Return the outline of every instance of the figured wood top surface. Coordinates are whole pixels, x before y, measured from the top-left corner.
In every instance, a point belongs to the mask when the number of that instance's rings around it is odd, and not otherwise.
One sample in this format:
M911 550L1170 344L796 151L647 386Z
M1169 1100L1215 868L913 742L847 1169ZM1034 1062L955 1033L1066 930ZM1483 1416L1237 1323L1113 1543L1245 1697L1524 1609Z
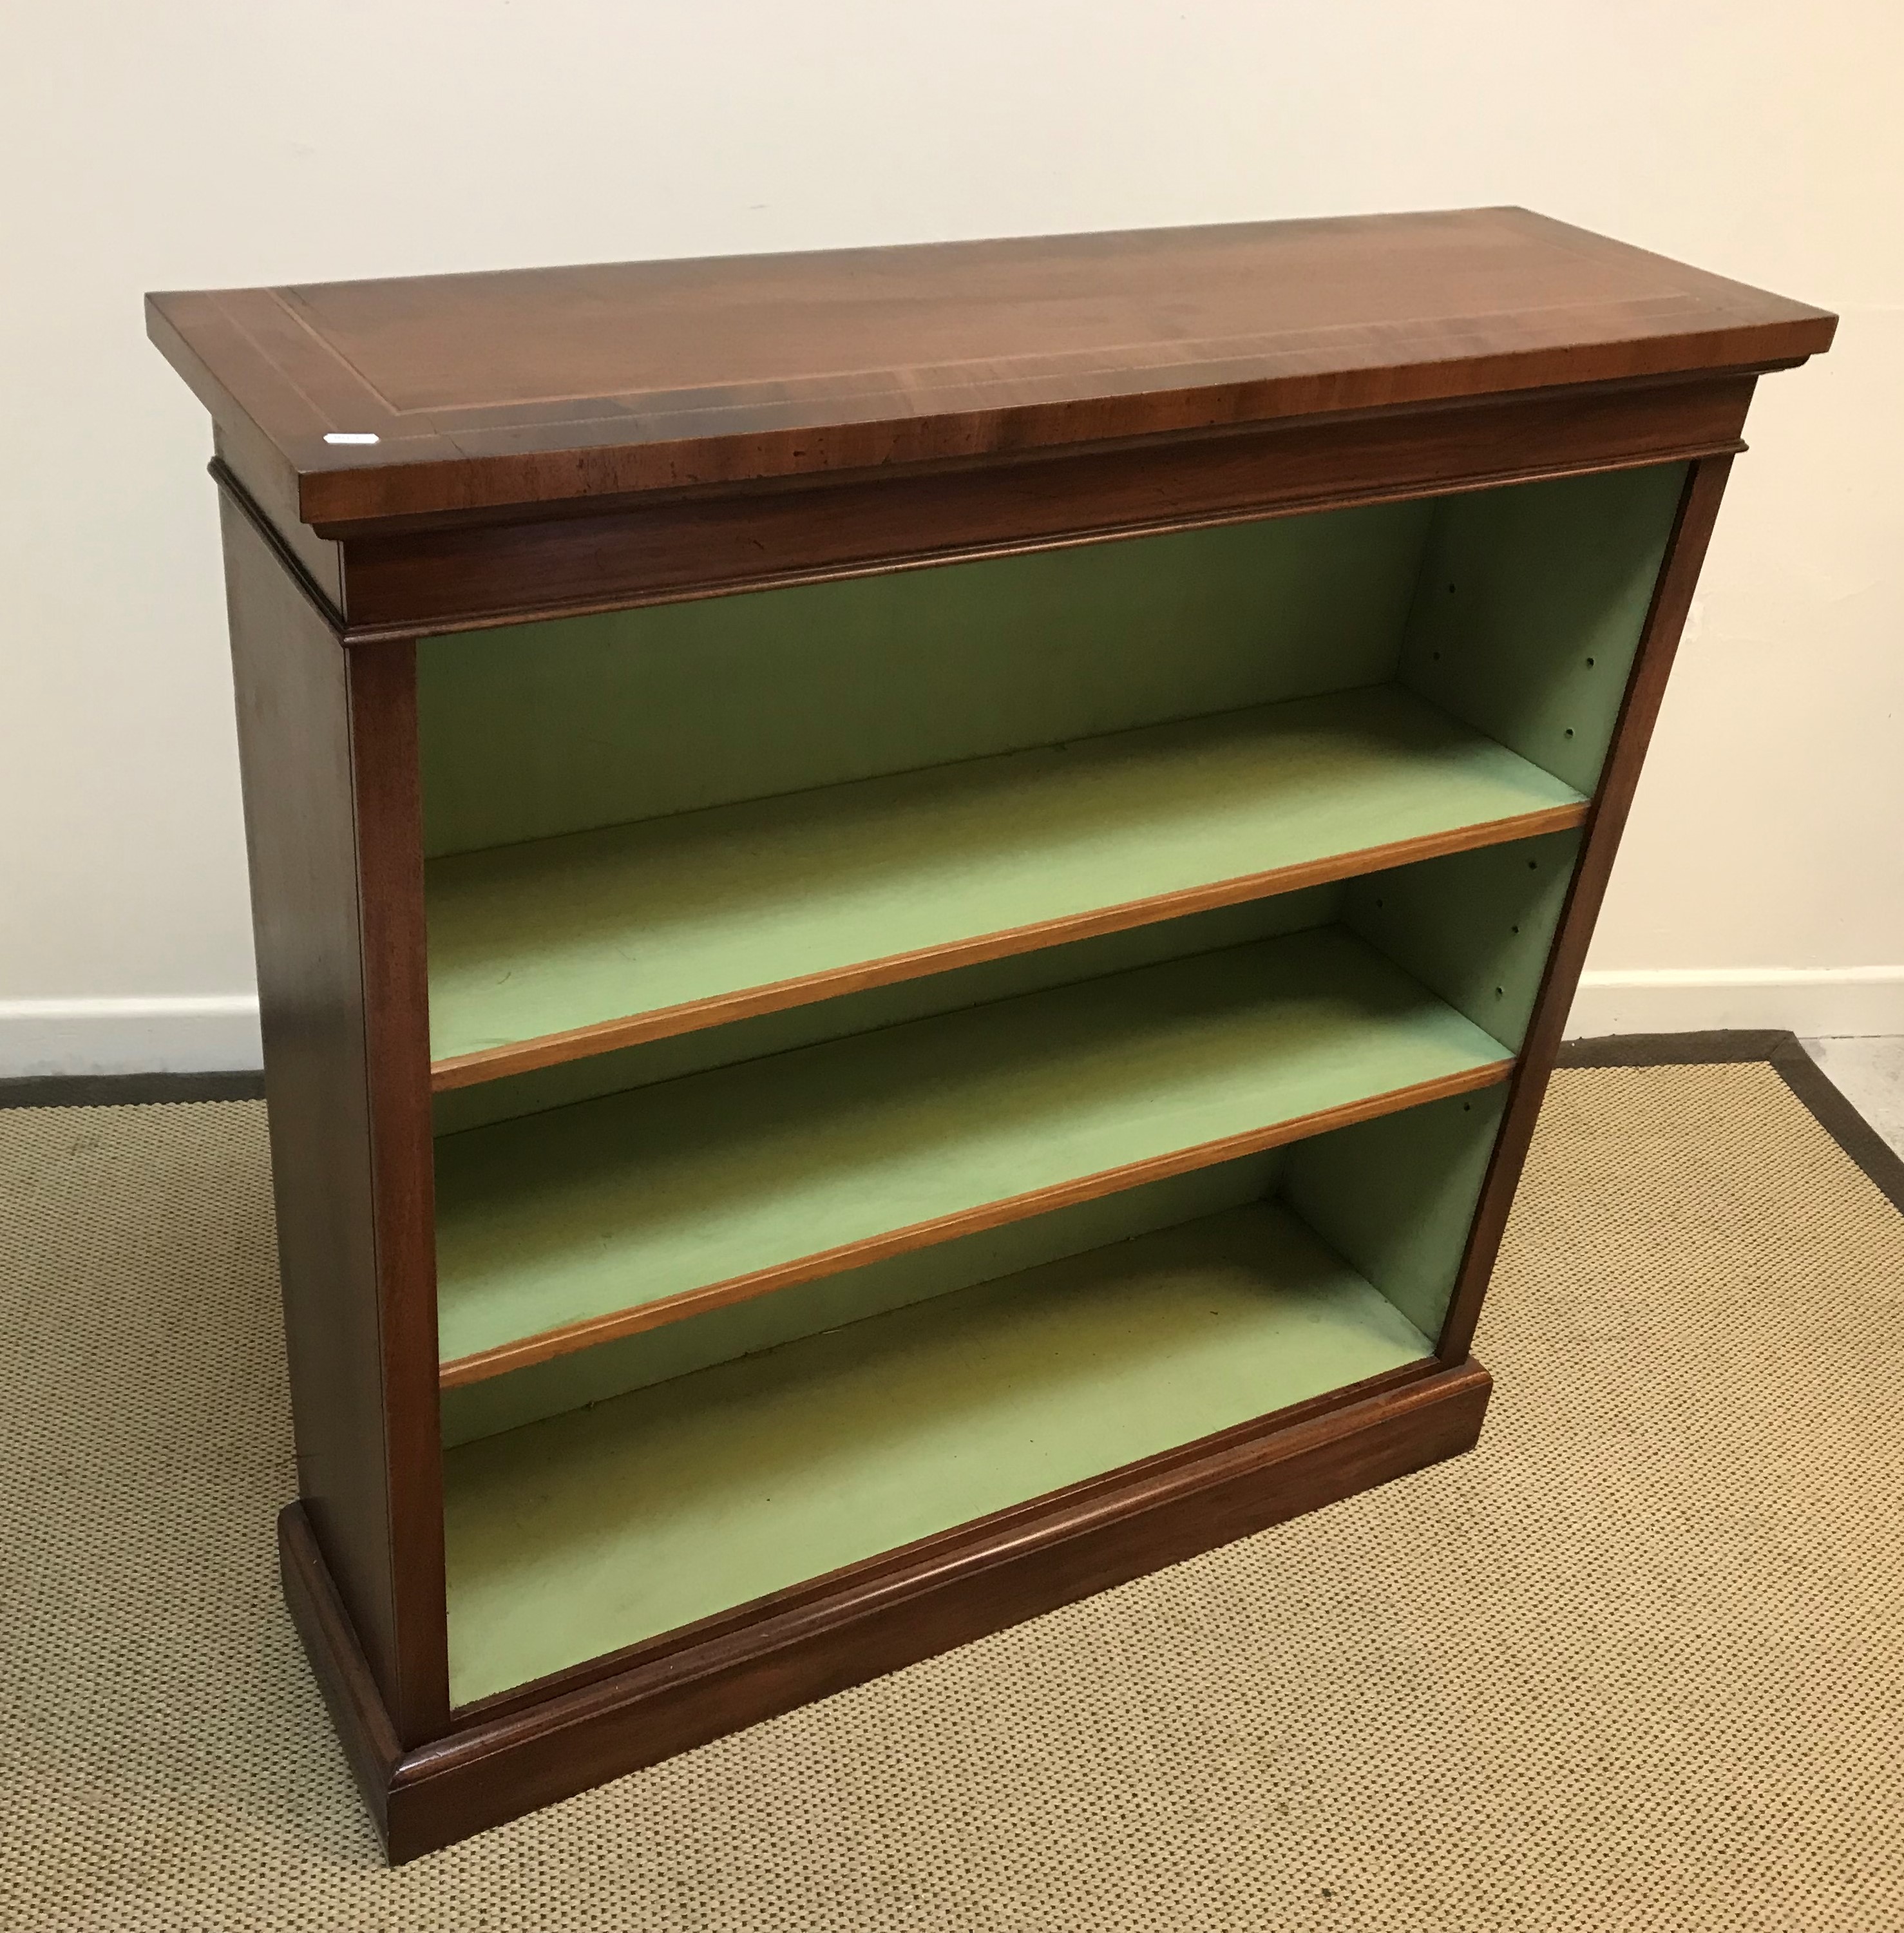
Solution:
M150 296L149 331L228 432L257 432L296 475L299 513L313 524L538 504L1017 450L1587 382L1788 362L1827 347L1836 323L1829 314L1514 208L723 257ZM376 436L375 443L327 443L326 432Z

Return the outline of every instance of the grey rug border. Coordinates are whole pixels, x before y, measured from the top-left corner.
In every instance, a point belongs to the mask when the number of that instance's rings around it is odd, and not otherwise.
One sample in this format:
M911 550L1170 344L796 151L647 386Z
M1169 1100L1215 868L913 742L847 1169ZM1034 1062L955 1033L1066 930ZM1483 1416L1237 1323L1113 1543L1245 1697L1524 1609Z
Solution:
M1767 1063L1842 1151L1901 1213L1904 1213L1904 1158L1891 1147L1832 1082L1790 1030L1729 1030L1705 1032L1617 1036L1564 1042L1556 1065L1563 1069L1611 1069Z
M92 1107L253 1101L265 1098L264 1075L261 1069L219 1072L12 1077L0 1078L0 1108Z

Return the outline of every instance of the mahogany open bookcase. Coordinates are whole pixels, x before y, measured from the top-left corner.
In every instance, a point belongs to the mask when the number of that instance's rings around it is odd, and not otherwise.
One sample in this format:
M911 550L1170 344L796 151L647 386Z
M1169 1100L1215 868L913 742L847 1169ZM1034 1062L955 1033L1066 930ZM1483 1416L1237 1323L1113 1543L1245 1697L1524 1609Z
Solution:
M153 296L150 332L215 416L300 1491L279 1526L287 1596L392 1858L406 1858L659 1757L1464 1449L1476 1439L1490 1384L1468 1351L1479 1304L1755 377L1827 347L1832 317L1513 209Z

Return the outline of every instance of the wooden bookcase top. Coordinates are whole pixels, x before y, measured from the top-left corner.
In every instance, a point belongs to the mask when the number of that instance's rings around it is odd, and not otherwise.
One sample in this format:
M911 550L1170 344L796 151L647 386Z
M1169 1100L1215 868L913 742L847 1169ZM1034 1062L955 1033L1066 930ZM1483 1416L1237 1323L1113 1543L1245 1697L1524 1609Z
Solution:
M1572 385L1788 365L1829 347L1834 316L1517 208L1457 211L155 294L147 298L148 331L233 440L269 458L305 523L329 530L395 518L501 512L780 477L956 459Z

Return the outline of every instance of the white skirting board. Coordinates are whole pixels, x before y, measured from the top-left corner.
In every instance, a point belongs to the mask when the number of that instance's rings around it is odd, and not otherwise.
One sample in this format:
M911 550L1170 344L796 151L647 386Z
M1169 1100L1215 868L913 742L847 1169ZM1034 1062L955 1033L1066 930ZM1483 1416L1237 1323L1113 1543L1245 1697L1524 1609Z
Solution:
M257 997L245 993L217 995L53 999L0 999L0 1078L245 1071L262 1067Z
M1785 1028L1803 1036L1904 1036L1904 966L1818 969L1679 969L1587 972L1584 976L1566 1028L1569 1038L1740 1028ZM213 996L0 1000L0 1077L256 1070L262 1063L256 996L248 993Z
M1566 1030L1569 1038L1747 1029L1781 1029L1806 1037L1904 1035L1904 965L1835 968L1698 968L1586 972L1583 976Z

